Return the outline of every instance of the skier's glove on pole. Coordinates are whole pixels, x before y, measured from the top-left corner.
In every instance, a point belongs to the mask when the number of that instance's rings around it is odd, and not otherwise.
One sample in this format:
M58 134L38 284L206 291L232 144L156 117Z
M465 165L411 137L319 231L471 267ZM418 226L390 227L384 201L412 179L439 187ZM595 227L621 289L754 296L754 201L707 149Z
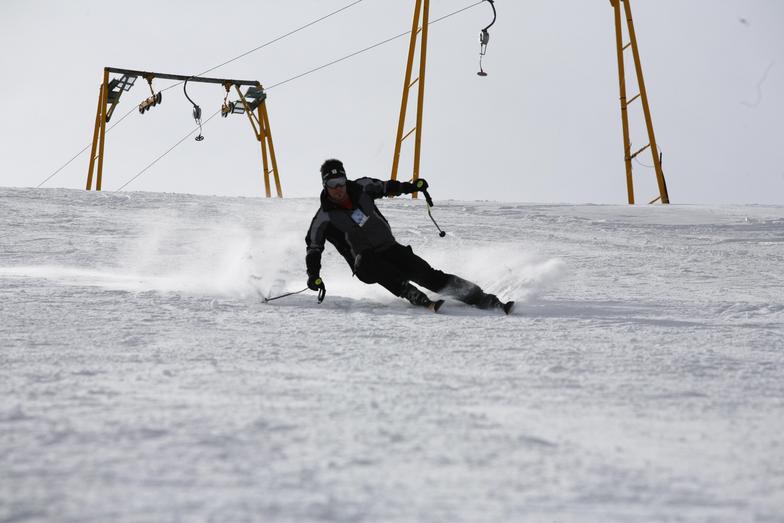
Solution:
M318 297L318 303L321 303L323 301L326 292L324 283L320 276L316 275L314 276L309 276L307 283L307 287L312 290L319 292Z
M318 275L314 275L308 277L307 283L307 287L311 290L317 291L321 289L325 288L323 281Z
M420 191L424 191L428 189L429 185L425 179L419 179L414 182L403 182L399 184L399 191L404 194L408 194Z

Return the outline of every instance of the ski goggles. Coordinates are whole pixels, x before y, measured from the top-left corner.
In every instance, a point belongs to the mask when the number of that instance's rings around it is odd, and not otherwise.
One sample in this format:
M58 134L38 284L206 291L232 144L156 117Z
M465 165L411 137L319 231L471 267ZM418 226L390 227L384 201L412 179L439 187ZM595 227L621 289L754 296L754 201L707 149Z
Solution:
M328 188L336 188L345 186L347 181L345 175L340 177L336 177L330 178L324 181L324 186Z

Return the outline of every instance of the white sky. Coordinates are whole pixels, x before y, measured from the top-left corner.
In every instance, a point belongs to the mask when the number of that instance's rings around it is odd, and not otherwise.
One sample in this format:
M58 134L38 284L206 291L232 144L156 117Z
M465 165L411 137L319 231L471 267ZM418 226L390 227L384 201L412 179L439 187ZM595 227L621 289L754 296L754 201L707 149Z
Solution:
M485 199L506 201L624 203L626 198L612 11L607 0L496 0L499 13L485 60L486 79L478 77L478 32L492 18L489 4L480 5L433 26L430 33L422 169L436 199ZM195 75L347 4L350 0L277 0L218 3L192 0L110 3L96 1L0 0L0 95L0 186L35 186L90 142L102 67L108 66ZM784 3L780 0L636 0L632 4L657 138L664 155L665 173L672 203L784 203L784 30ZM320 190L317 168L326 157L342 158L352 176L389 177L408 40L404 38L268 92L268 106L285 196L314 196ZM343 13L215 71L208 76L256 79L268 86L409 29L414 1L366 0ZM198 143L190 138L125 189L253 196L263 195L260 150L244 115L226 119L214 118L204 129L205 141ZM178 88L164 92L164 103L142 116L135 112L107 136L104 190L119 188L193 127L190 106ZM83 188L89 156L86 152L44 186ZM188 91L208 116L221 106L222 87L196 85ZM638 203L657 197L653 171L635 163ZM150 94L142 79L117 107L115 121ZM431 19L473 3L469 0L431 0ZM645 146L640 105L631 110L634 149ZM399 178L411 176L410 155L405 154ZM650 154L638 158L650 166Z

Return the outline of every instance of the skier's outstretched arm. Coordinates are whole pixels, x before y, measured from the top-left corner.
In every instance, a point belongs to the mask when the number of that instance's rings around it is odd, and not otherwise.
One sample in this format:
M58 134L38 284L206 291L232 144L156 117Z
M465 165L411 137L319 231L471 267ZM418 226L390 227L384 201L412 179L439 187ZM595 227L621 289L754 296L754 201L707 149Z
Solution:
M319 277L321 266L321 259L325 244L326 230L329 225L329 219L326 213L321 210L319 210L314 217L311 224L305 239L306 243L306 256L305 258L306 268L309 279L315 279Z
M355 181L362 187L365 192L375 199L386 197L391 197L398 196L402 194L409 194L414 192L426 190L429 186L426 180L420 178L414 182L401 182L394 180L383 181L378 179L370 178L360 178Z

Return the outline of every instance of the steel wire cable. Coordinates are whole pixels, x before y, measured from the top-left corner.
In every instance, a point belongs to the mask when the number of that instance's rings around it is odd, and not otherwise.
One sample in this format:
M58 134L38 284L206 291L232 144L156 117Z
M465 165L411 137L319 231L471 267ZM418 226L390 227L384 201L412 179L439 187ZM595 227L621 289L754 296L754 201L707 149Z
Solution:
M346 60L385 44L410 34L412 30L409 30L389 38L335 60L294 76L290 78L267 87L264 89L269 90L308 75ZM428 25L432 25L443 20L481 4L485 0L480 1L443 16L430 21Z
M90 143L86 146L74 156L45 179L36 186L36 188L40 188L41 186L52 178L66 167L88 149L91 147L92 143ZM137 109L135 106L126 113L116 122L106 129L106 133L110 132L112 129L120 123L128 116Z
M198 131L220 112L220 108L208 117L208 118L199 125L190 131L166 151L160 155L120 187L116 190L119 192L129 184L140 176L154 165L160 160L167 155L182 143L194 133Z
M358 4L365 0L357 0L349 4L332 12L271 40L207 70L206 70L195 76L201 76L217 69L246 56L261 49L286 38L309 27L329 18ZM55 176L82 154L91 147L92 143L90 143L69 160L36 186L38 188ZM136 108L134 107L119 120L108 129L107 132L126 118ZM182 81L164 88L160 92L171 89L183 83Z
M410 34L409 30L349 54L325 64L277 83L264 89L269 90L316 72L376 48L380 46ZM117 191L120 191L145 172L161 159L171 152L195 132L198 130L198 127L192 130L166 151L156 158L139 172L121 186ZM483 3L484 0L480 1L462 8L430 21L428 25L437 23ZM202 123L202 126L206 126L209 121L221 111L218 110ZM180 84L173 84L170 88Z
M356 0L356 1L315 20L308 23L279 37L278 37L228 60L218 65L204 71L195 76L201 76L206 74L226 65L283 39L296 33L331 17L332 16L350 8L364 1L365 0ZM162 89L162 91L171 89L180 85L185 82L181 81Z

